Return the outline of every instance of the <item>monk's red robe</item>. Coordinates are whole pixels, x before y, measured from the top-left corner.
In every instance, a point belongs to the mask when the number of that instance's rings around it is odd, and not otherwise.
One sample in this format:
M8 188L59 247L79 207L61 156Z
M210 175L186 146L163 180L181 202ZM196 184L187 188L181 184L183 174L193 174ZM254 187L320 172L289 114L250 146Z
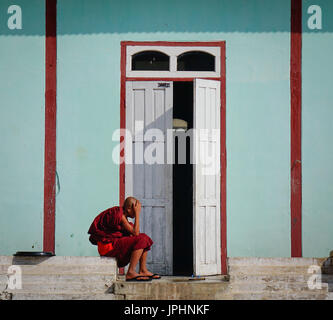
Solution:
M117 260L118 267L124 267L129 263L133 250L144 249L144 251L150 250L153 241L146 234L142 233L136 236L130 235L127 231L122 228L121 221L123 210L121 207L112 207L100 213L94 220L89 229L88 234L90 234L89 241L93 244L98 246L98 251L101 256L115 257Z

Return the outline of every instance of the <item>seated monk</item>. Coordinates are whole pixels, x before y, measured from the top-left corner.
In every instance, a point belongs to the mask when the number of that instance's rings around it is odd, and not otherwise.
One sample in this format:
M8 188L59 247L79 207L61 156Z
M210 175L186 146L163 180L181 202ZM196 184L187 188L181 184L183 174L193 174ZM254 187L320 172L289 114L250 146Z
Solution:
M126 281L148 281L161 278L158 274L154 274L148 271L146 264L147 254L153 242L146 234L139 232L139 219L141 208L141 202L133 197L128 197L124 202L123 207L112 207L100 213L94 220L90 227L88 234L90 234L89 241L93 244L98 246L98 251L101 256L116 257L118 267L125 267L129 262L129 267L126 276ZM140 261L139 273L136 272L136 266ZM134 224L128 221L128 218L135 218Z

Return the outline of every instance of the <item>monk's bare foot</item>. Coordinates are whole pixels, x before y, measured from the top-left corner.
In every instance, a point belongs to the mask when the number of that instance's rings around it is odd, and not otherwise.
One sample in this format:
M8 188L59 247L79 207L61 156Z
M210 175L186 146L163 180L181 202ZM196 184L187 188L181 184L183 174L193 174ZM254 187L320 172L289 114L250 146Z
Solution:
M160 279L160 276L158 274L154 274L150 272L150 271L146 269L147 270L140 270L140 275L152 278L153 279Z

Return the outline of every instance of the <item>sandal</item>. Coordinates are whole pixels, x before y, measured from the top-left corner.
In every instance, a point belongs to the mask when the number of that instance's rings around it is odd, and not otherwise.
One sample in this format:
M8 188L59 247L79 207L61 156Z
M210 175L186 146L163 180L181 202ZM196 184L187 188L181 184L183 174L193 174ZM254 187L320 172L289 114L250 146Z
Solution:
M148 278L144 276L136 276L136 277L128 279L125 280L128 282L145 282L153 280L149 277ZM140 279L140 278L144 278L145 279Z

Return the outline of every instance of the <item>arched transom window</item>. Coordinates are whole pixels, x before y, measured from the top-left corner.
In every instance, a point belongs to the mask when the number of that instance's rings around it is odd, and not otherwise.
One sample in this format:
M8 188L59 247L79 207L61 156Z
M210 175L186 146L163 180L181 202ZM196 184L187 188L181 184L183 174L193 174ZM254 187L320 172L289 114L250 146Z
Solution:
M158 70L162 71L169 70L170 59L168 55L157 51L144 51L136 53L132 57L132 70L147 70L151 71L154 70Z
M209 53L200 51L190 51L182 54L177 57L177 71L215 71L215 56Z
M220 77L220 46L180 46L182 45L169 46L155 45L157 46L145 45L128 45L126 48L126 76L129 77Z

